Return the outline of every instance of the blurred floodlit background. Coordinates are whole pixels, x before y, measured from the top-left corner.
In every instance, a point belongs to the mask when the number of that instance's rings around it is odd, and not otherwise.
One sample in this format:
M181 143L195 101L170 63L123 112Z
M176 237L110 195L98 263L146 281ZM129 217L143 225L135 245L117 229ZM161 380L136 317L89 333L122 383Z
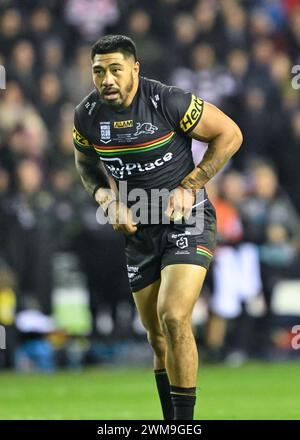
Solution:
M100 226L96 220L96 205L83 190L74 166L72 138L73 109L92 88L90 66L90 44L106 33L123 33L132 37L137 45L142 75L184 88L219 106L240 125L244 136L243 146L224 173L207 186L217 210L219 229L219 246L202 295L195 308L194 328L203 361L241 364L249 359L286 360L299 358L299 351L292 348L292 326L300 323L300 94L292 68L300 63L300 0L64 0L0 0L0 63L6 70L6 89L0 91L0 323L6 330L6 350L0 350L0 368L8 367L23 371L41 370L52 371L60 367L78 368L91 363L151 365L151 352L133 306L126 275L123 238L107 226ZM204 147L196 142L193 146L195 160L199 160Z

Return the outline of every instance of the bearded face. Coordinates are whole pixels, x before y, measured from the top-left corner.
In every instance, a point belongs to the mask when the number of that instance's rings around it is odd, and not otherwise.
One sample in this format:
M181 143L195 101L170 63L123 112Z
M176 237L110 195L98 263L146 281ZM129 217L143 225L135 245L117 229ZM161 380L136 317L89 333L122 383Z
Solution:
M101 102L114 107L121 107L129 105L133 97L134 89L138 79L139 63L135 62L132 56L125 57L123 53L117 52L106 54L96 54L93 61L93 81L99 93Z

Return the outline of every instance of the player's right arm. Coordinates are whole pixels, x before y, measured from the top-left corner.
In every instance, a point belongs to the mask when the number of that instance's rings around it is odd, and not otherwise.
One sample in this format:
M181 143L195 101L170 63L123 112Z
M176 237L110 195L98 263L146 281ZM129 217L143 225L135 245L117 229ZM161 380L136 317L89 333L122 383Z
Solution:
M96 199L96 200L105 210L105 204L109 203L113 200L117 199L117 195L110 186L110 182L100 161L97 157L90 156L82 152L75 148L75 162L76 168L79 174L82 181L84 187L89 194Z
M118 199L118 190L115 182L112 177L107 174L103 165L94 151L88 140L82 136L75 125L73 132L73 136L75 156L75 165L86 191L91 195L102 208L109 218L110 222L115 230L125 233L134 233L137 229L133 222L130 210L122 203ZM76 113L75 115L75 123L76 125Z

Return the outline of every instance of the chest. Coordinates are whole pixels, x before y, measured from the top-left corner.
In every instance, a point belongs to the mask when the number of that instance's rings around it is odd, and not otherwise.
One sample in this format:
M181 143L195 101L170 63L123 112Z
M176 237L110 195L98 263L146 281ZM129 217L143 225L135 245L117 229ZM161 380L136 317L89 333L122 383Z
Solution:
M107 158L115 156L121 156L125 159L137 155L144 157L155 155L160 152L162 148L168 144L175 134L173 128L155 112L151 112L146 108L143 108L123 114L116 113L105 114L100 112L95 115L91 129L91 138L94 148L101 158Z
M156 171L160 171L172 162L174 156L174 148L178 142L177 138L178 136L173 127L155 109L145 105L140 101L129 111L125 113L112 112L98 112L94 115L92 126L89 131L93 147L108 171L116 180L133 179L145 176Z

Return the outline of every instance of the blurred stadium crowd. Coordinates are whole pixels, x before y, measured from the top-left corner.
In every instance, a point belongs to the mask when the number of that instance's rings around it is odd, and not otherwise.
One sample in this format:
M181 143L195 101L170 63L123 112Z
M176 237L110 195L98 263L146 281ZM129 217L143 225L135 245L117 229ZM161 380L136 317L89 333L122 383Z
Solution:
M300 316L291 290L295 291L299 304L300 252L300 93L292 85L292 66L300 63L300 0L116 0L0 0L0 64L6 68L6 89L0 91L0 323L13 330L17 311L39 309L46 317L53 313L53 293L61 281L54 268L58 261L68 261L70 255L76 257L76 268L66 264L66 271L84 274L92 320L92 334L98 334L101 329L101 313L107 309L117 332L118 305L123 305L120 321L135 319L132 310L124 312L124 304L130 300L123 250L123 239L108 226L100 226L96 219L96 206L84 191L75 171L71 138L74 108L92 88L90 66L90 44L105 33L124 33L132 37L137 45L142 75L189 90L220 107L239 124L244 136L244 145L225 171L207 186L217 210L219 234L219 246L201 303L197 309L199 323L205 309L207 328L197 333L199 340L206 348L208 360L220 360L234 347L247 354L264 355L270 346L289 348L290 334L287 329L274 336L275 323L272 297L279 282L286 281L277 292L278 302L282 303L280 292L286 292L290 306ZM12 330L11 347L19 346ZM201 149L196 143L193 147L196 159ZM11 351L3 363L12 364ZM228 338L233 321L234 330Z

